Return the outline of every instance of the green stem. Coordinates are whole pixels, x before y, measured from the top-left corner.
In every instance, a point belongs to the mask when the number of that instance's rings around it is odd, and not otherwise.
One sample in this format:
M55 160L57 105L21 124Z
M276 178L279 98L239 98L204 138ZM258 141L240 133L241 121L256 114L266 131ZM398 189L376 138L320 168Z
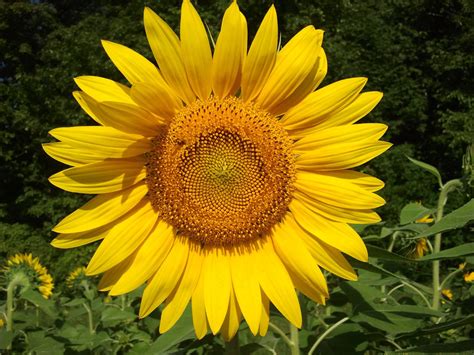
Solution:
M286 344L292 349L294 345L291 339L278 327L274 324L270 322L269 323L269 328L270 328L276 333L281 336L281 337Z
M461 269L456 269L445 277L443 281L442 281L440 286L440 290L442 290L447 282L453 277L457 274L463 272Z
M290 338L293 344L292 348L291 349L291 354L294 355L298 355L300 354L299 345L299 331L297 327L290 323Z
M454 189L461 186L462 184L459 179L454 179L449 181L444 185L442 186L438 201L436 220L438 222L442 219L445 205L448 197L448 193ZM440 301L440 260L435 260L432 264L432 280L433 290L432 309L437 310L439 309ZM438 232L435 236L433 248L433 254L441 252L441 246L442 234Z
M85 303L82 303L83 306L86 310L88 314L88 320L89 332L90 334L94 334L95 333L93 321L93 317L91 308L84 302Z
M308 351L308 355L312 355L321 342L323 341L325 337L329 334L335 329L348 320L349 320L349 317L345 317L334 324L323 333L317 340L311 348L309 352Z
M240 355L240 349L238 331L233 338L228 342L225 342L225 354L228 355Z
M399 234L401 234L401 232L400 231L396 231L392 234L390 243L387 249L391 253L395 245L396 240ZM382 285L381 288L381 292L384 293L386 292L386 285Z
M16 287L20 285L26 286L28 284L28 280L23 273L17 273L14 277L10 282L7 287L6 322L6 328L8 332L13 332L13 322L14 300L14 292ZM11 350L11 343L7 346L7 350Z

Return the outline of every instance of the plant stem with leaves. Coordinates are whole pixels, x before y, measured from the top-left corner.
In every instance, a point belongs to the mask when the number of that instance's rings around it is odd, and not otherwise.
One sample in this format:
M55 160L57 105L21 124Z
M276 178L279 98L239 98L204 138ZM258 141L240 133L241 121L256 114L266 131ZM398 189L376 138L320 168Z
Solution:
M436 222L438 222L442 219L445 205L446 204L449 192L461 186L461 181L457 179L453 179L442 185L440 194L438 200L437 213L436 218ZM432 266L432 274L433 294L432 307L435 311L439 309L440 299L440 260L434 260ZM439 253L441 250L442 233L437 233L434 240L433 251L434 254Z

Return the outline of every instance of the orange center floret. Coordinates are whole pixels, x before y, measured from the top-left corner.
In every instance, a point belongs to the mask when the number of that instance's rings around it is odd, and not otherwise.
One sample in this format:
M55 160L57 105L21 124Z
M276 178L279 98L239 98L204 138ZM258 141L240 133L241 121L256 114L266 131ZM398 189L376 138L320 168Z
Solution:
M276 118L253 105L233 97L224 99L212 98L206 101L197 101L178 112L169 125L168 130L154 140L154 149L148 154L147 171L147 180L151 202L164 220L176 228L179 233L207 245L233 245L260 237L268 233L274 224L281 220L291 199L292 183L294 176L293 157L291 151L291 140Z

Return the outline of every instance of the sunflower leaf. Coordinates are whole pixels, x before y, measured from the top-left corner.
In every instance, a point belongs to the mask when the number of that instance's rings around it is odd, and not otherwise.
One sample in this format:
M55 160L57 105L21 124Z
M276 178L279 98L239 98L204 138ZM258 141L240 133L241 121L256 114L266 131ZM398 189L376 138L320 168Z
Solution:
M474 199L471 199L469 202L445 216L439 221L419 234L419 235L414 238L420 238L429 236L438 233L453 229L461 228L469 222L474 220Z
M420 261L427 261L445 259L449 259L458 257L462 257L470 255L474 255L474 242L468 243L448 249L442 251L438 253L430 254L418 259Z
M408 159L414 164L429 172L435 176L438 180L439 186L442 187L443 185L441 176L438 170L438 169L431 165L426 163L407 156Z
M420 204L416 203L410 203L406 205L405 205L401 211L400 216L400 224L403 225L413 222L417 221L416 220L428 215L432 212L430 209L428 209Z

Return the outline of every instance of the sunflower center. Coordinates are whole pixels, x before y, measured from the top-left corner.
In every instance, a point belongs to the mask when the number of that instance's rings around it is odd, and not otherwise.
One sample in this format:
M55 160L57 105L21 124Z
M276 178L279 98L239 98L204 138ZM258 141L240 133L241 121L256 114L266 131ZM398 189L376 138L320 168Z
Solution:
M233 97L224 99L211 98L206 101L197 101L178 112L162 135L154 140L154 147L147 157L147 180L151 202L163 219L176 228L179 233L207 245L233 245L264 236L285 214L290 201L294 176L293 157L291 151L291 141L286 132L274 117L250 103L245 103L239 99Z

